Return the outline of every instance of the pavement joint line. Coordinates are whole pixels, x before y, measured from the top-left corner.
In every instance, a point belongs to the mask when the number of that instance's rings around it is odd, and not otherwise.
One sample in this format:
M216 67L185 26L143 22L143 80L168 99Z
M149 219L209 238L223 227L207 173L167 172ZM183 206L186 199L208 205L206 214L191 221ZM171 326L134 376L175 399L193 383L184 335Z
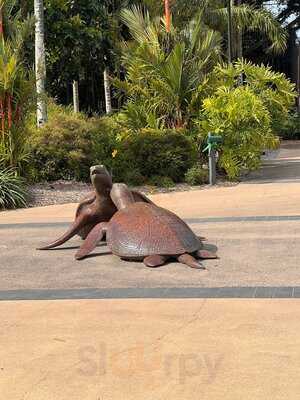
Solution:
M294 287L284 287L286 286L276 287L261 286L257 287L180 287L148 288L110 288L103 289L99 288L81 289L34 289L0 290L0 301L13 301L72 300L94 300L117 299L202 299L239 299L254 299L267 298L284 299L299 298L300 290L300 286ZM294 292L298 289L298 295Z
M215 223L238 222L269 222L300 221L300 215L281 215L277 216L256 216L234 217L226 217L190 218L183 218L186 222L191 224L204 223ZM21 229L40 228L63 227L71 225L71 221L69 222L64 221L62 222L52 222L22 223L14 223L6 224L8 223L0 224L0 230L9 229Z

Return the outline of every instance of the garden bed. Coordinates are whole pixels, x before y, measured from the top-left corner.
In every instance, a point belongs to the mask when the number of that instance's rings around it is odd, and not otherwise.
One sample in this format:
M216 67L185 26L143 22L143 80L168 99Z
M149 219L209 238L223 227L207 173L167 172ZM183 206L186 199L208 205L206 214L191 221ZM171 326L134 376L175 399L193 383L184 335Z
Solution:
M49 183L41 183L33 185L29 187L30 199L28 206L31 207L44 206L57 204L74 203L78 202L86 195L94 189L91 184L81 182L60 180ZM164 187L144 186L134 187L138 190L147 195L158 193L163 193L196 190L204 190L212 187L209 185L193 186L183 183L168 188ZM234 186L238 184L236 183L220 180L216 186Z

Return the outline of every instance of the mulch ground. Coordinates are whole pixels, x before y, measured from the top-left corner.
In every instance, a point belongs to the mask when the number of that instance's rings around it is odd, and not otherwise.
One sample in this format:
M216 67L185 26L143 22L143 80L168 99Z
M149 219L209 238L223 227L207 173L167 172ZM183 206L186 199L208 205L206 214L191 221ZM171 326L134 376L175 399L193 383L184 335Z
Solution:
M56 182L46 183L41 183L33 185L29 187L30 198L28 206L31 207L59 204L72 203L76 203L93 190L92 185L87 183L72 181L65 181L61 180ZM206 190L212 187L209 185L193 186L183 183L169 188L146 186L135 187L134 189L136 189L147 195L152 194L159 193L178 192L194 190ZM217 185L222 187L227 186L235 186L237 183L223 181L219 181Z

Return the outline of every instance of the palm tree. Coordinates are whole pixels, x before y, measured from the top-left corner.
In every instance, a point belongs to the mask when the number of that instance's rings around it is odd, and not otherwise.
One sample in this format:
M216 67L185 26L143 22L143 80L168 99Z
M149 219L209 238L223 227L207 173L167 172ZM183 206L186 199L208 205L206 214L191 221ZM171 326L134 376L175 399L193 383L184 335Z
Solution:
M123 59L127 72L127 78L125 82L117 81L118 87L126 91L129 99L123 114L130 119L135 118L137 127L144 125L152 127L163 126L169 128L178 128L185 127L189 122L194 111L198 107L201 95L201 87L206 75L220 59L221 53L221 38L219 34L202 25L200 17L192 22L183 30L177 30L171 23L169 33L165 19L161 21L159 18L151 19L149 13L138 7L134 7L123 11L121 15L122 20L128 27L135 44L130 46L125 44L126 48Z
M37 125L40 126L44 124L47 120L47 114L46 91L45 92L46 75L45 46L44 41L44 11L43 0L34 0L35 27L35 62L36 80L37 102Z
M266 36L271 43L269 50L278 53L284 51L286 47L287 35L285 30L269 11L263 8L258 8L245 4L241 4L240 0L232 1L232 5L231 9L232 15L233 32L238 32L240 39L238 46L233 46L233 58L242 58L242 36L245 31L256 31ZM202 14L202 22L214 30L219 32L226 37L228 21L228 0L216 1L218 0L194 0L187 2L174 2L173 13L175 25L181 24L185 24L186 20L182 16L184 11L184 15L189 19L199 12Z

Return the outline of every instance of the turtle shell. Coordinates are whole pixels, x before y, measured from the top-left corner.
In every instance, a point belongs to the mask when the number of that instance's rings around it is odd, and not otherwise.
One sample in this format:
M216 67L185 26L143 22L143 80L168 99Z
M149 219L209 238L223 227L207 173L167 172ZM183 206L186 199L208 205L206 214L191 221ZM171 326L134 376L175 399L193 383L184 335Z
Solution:
M111 218L107 232L107 241L113 254L126 258L134 258L145 257L149 255L179 255L185 253L191 253L201 248L201 243L197 237L184 221L180 219L177 215L163 208L158 207L154 205L143 203L134 203L125 208L120 210Z

